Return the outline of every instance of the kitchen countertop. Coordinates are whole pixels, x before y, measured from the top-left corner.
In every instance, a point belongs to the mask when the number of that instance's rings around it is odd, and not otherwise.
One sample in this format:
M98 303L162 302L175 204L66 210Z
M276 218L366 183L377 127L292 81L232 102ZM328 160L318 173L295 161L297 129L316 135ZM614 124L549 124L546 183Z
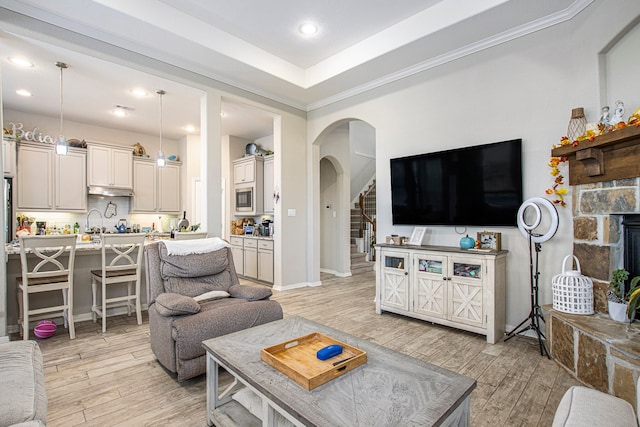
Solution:
M101 245L100 241L87 242L79 241L76 244L76 252L82 252L97 251L101 250ZM5 244L5 255L20 255L20 249L19 244ZM160 235L150 236L146 238L145 245L153 243L157 241L167 240L171 240L169 234L158 234Z

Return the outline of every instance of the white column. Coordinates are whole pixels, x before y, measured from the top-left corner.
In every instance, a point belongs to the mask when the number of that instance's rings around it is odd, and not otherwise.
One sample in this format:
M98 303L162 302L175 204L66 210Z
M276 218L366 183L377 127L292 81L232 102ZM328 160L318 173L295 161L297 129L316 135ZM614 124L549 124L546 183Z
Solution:
M221 97L220 92L209 90L201 97L201 194L202 208L201 217L202 221L201 226L203 230L207 231L210 237L222 237L222 209L221 144Z

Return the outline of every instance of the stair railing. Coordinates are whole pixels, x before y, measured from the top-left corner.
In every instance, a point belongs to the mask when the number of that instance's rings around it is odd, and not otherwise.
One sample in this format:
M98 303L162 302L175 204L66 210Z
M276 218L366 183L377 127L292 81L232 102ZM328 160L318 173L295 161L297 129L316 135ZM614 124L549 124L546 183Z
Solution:
M375 244L376 228L376 202L375 189L376 185L374 180L372 185L363 193L359 195L360 216L359 227L359 237L364 238L365 246L365 251L369 256L369 260L374 261L375 259L375 252L373 246Z

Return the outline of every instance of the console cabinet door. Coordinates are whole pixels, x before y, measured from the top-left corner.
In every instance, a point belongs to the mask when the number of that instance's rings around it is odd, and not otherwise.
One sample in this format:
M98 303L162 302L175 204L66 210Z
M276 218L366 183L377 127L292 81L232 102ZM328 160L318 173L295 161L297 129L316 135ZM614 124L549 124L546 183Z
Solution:
M449 304L450 320L469 325L482 327L485 323L485 319L483 297L483 282L484 262L482 259L460 259L455 257L451 257L449 263L449 289L450 293L449 300Z
M381 269L382 273L381 284L382 284L381 295L381 306L391 307L403 310L409 310L409 303L410 297L408 267L409 256L407 253L390 251L383 251L381 261L382 265Z
M414 312L441 318L446 318L447 310L447 293L448 281L445 280L447 269L447 257L428 253L422 253L413 255L413 270L414 274L413 279L414 292L413 297L413 310Z

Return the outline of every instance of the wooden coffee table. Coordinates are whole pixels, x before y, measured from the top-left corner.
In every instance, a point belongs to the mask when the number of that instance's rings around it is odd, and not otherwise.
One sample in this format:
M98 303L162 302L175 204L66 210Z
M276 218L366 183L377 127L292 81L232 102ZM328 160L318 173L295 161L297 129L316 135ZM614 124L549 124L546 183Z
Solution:
M469 397L476 384L475 380L300 317L289 317L284 319L205 341L203 345L207 352L207 418L209 425L226 426L275 426L278 419L297 426L450 426L465 426L469 424ZM319 332L365 351L368 357L367 363L310 391L306 390L282 373L261 360L260 353L262 348L309 334ZM259 418L266 420L265 424L232 398L233 394L246 387L257 395ZM234 377L233 383L223 388L220 382L218 367L223 368Z

